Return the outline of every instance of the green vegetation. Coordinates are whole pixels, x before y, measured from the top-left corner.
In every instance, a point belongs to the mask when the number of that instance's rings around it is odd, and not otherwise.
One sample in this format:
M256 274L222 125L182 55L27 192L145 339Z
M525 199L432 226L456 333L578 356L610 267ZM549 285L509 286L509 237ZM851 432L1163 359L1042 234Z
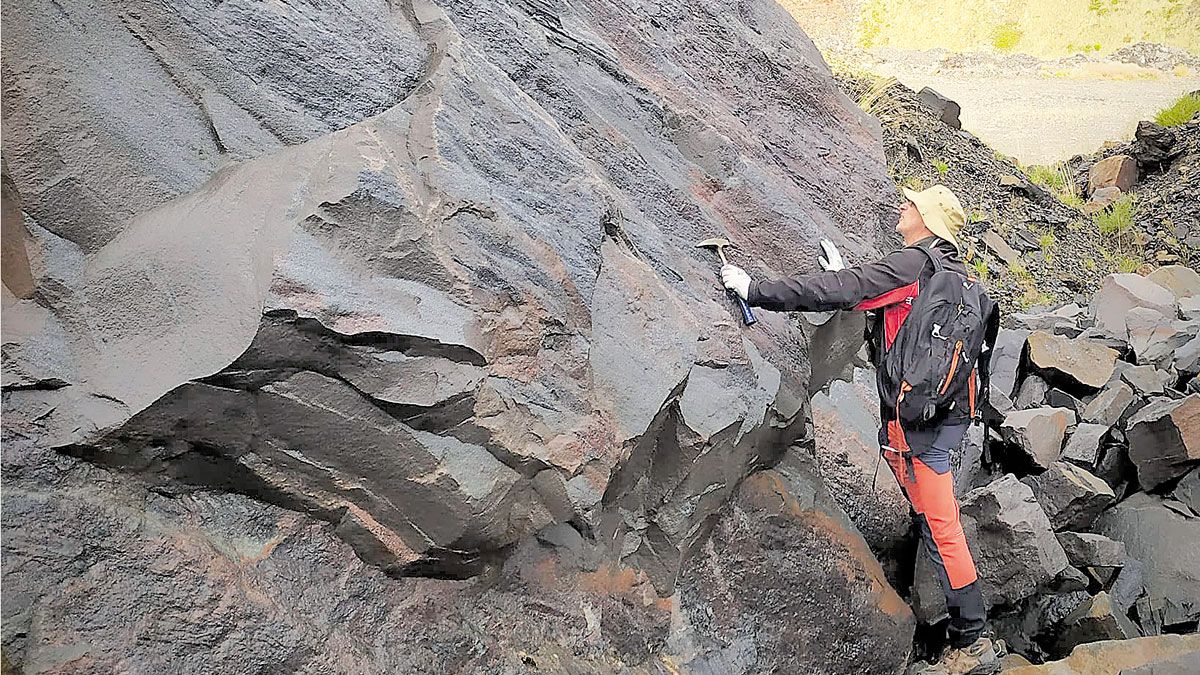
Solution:
M1194 11L1194 0L1039 0L1006 0L1002 2L963 2L959 0L865 0L858 15L856 40L865 48L884 47L918 50L941 48L957 52L995 49L1029 54L1042 58L1056 58L1073 54L1115 50L1119 47L1141 41L1159 43L1200 53L1200 12ZM790 3L800 4L797 0L782 0L785 7Z
M993 30L991 44L997 49L1003 51L1010 51L1014 49L1020 41L1023 35L1023 31L1018 26L1017 22L1010 22L1005 24L998 26Z
M932 163L937 172L941 175L945 175L949 171L949 167L948 163L943 160L939 159L934 159Z
M1155 117L1155 122L1163 126L1179 126L1191 120L1200 110L1200 94L1190 93L1181 97L1172 105L1159 111Z
M1075 208L1080 208L1083 204L1083 199L1070 174L1070 170L1064 162L1053 165L1035 165L1021 168L1030 181L1047 188L1054 196L1064 203Z
M1135 272L1141 267L1144 254L1143 245L1134 226L1136 210L1136 199L1131 195L1125 195L1106 208L1096 213L1093 218L1099 238L1099 247L1109 268L1119 272Z
M1040 248L1044 254L1045 252L1048 256L1055 244L1055 238L1052 232L1046 231L1041 234L1038 241Z
M987 281L989 272L987 262L980 257L977 257L969 263L977 278L982 281Z
M1095 223L1100 234L1109 237L1119 238L1129 232L1133 225L1135 206L1135 198L1131 195L1124 195L1108 207L1096 213L1094 219Z

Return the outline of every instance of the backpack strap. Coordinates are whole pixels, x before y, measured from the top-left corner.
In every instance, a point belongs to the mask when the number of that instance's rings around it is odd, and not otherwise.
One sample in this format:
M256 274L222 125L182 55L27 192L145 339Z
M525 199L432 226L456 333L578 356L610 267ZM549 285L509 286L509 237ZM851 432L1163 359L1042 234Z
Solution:
M930 244L929 248L921 246L912 246L923 253L930 261L933 265L935 274L939 272L943 271L944 267L939 257L935 255L931 249L936 242Z
M980 379L982 402L990 407L990 360L994 351L1000 323L1000 319L998 306L988 298L989 311L985 320L983 344L985 348L981 353L977 362L977 366Z

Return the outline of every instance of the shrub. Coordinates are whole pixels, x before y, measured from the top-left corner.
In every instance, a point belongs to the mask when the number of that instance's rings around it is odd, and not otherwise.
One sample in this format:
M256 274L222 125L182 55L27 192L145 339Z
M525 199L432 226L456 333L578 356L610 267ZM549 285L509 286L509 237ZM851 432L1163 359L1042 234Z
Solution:
M949 168L948 163L940 159L936 159L932 161L934 167L940 175L944 175L948 172Z
M1155 123L1164 126L1179 126L1191 120L1200 110L1200 93L1190 93L1181 97L1171 105L1159 111L1155 117Z
M1009 51L1015 48L1020 41L1023 35L1016 22L1009 22L996 27L992 33L992 45L997 49L1003 51Z
M1125 195L1106 208L1096 213L1094 220L1101 235L1110 236L1117 236L1125 234L1131 229L1134 219L1135 203L1132 195Z

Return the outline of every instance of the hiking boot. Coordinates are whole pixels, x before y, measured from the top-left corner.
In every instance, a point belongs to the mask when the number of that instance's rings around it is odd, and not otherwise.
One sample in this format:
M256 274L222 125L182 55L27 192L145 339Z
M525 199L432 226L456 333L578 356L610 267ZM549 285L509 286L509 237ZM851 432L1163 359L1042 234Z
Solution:
M956 649L947 649L936 663L915 670L921 675L993 675L1001 669L1001 660L1007 653L1003 640L993 640L988 637L981 637L969 646Z

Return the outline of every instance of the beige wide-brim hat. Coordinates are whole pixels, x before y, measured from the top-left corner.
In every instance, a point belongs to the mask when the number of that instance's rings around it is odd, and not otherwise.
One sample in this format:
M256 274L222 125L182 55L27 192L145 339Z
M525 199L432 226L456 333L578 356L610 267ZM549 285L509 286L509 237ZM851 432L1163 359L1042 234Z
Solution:
M936 235L951 242L961 250L957 237L965 222L965 213L959 200L950 189L943 185L935 185L919 192L902 188L903 195L916 206L927 228Z

